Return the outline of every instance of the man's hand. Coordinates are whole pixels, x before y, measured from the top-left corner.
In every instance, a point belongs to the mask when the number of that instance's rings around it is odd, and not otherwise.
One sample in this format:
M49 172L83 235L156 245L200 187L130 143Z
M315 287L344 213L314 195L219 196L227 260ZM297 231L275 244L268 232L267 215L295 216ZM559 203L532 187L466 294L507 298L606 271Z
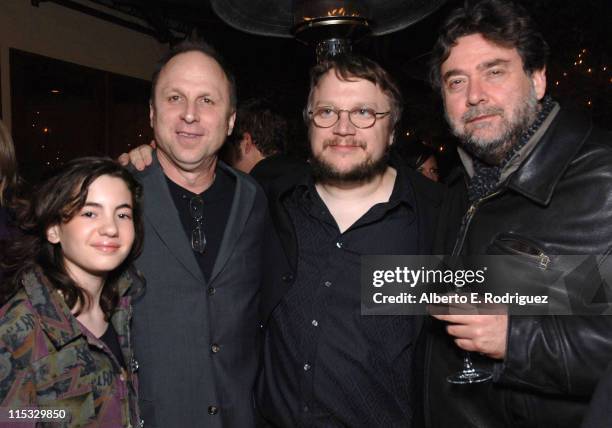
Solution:
M151 164L153 159L152 154L153 150L155 147L155 141L151 141L150 145L142 145L132 150L128 153L124 153L119 156L118 161L122 166L127 166L131 163L138 171L141 171Z
M474 352L478 352L491 358L500 359L504 359L506 352L506 343L508 324L508 315L431 315L437 319L451 323L446 328L449 335L453 336L457 346L467 351Z

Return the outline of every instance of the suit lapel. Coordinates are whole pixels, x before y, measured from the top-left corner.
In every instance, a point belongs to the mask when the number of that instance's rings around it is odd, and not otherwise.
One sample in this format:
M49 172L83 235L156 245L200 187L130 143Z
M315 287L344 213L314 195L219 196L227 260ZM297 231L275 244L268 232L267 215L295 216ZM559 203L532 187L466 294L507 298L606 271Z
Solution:
M144 215L160 239L183 266L199 281L206 283L203 275L194 255L189 241L186 237L177 209L170 194L164 173L155 154L153 164L138 175L145 189L144 200Z
M247 220L252 211L256 193L256 189L254 185L247 180L241 178L232 170L219 160L218 166L236 178L236 185L232 205L219 250L209 282L213 282L216 277L223 269L233 251L236 244L244 229Z

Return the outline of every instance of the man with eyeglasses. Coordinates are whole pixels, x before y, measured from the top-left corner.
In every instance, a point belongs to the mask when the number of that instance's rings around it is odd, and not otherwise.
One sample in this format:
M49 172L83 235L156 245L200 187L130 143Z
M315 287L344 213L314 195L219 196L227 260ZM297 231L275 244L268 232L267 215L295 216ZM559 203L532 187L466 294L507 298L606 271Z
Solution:
M260 327L257 317L264 221L267 216L265 196L252 179L217 161L217 153L234 126L236 101L234 80L211 47L202 43L184 42L174 47L159 63L152 80L150 116L157 146L150 167L135 173L144 188L145 198L144 209L146 234L144 251L135 264L146 278L146 293L134 303L133 336L140 382L139 393L142 419L147 427L254 427L255 423L252 393L259 360Z
M401 427L419 426L419 360L416 350L422 322L422 318L403 316L362 316L360 298L360 256L371 254L428 254L441 196L437 185L417 173L389 160L389 151L402 110L401 94L390 75L367 57L348 56L329 59L311 70L311 87L305 114L311 149L310 172L276 181L268 195L277 236L267 235L262 302L265 335L262 371L257 383L256 403L265 425L279 427Z

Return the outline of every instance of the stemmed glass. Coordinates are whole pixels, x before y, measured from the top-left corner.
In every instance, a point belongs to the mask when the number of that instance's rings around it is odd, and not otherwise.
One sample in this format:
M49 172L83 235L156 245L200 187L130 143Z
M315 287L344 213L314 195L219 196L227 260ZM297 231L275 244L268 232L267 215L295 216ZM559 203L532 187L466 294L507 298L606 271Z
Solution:
M447 382L454 384L472 384L485 382L492 379L492 374L489 370L474 368L469 351L463 351L463 366L462 370L451 375L447 376Z
M485 382L491 380L493 376L490 371L483 369L474 367L471 357L471 353L467 351L463 351L463 365L462 370L447 376L447 383L463 385L466 384L473 384ZM458 293L461 290L457 290Z

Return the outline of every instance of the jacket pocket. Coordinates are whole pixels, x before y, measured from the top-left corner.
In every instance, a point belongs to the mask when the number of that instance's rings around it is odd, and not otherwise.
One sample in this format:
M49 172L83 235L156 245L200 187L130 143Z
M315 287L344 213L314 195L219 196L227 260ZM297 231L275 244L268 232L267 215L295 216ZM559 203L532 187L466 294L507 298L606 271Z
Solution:
M550 262L550 258L540 246L531 239L510 232L497 235L486 253L496 255L513 255L525 262L534 264L539 268L543 270L548 269Z
M84 351L77 346L65 347L57 352L48 355L32 363L33 378L37 404L42 407L65 409L69 417L69 426L82 426L95 420L95 412L92 379L87 373L86 362L78 355Z

